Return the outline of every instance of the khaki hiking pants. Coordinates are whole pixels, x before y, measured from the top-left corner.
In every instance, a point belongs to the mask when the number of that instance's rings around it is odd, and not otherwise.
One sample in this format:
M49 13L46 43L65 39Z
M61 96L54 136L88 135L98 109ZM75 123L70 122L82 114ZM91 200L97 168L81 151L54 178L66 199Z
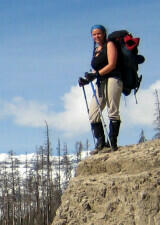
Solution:
M111 77L102 81L101 82L99 89L100 94L101 93L100 97L98 93L98 88L96 84L96 93L101 109L102 112L106 105L107 104L108 115L109 119L114 120L120 120L120 116L119 111L120 101L123 85L122 81L118 79L114 78ZM100 117L99 108L97 104L97 102L94 96L92 98L90 107L89 112L89 118L91 123L97 123L101 121Z

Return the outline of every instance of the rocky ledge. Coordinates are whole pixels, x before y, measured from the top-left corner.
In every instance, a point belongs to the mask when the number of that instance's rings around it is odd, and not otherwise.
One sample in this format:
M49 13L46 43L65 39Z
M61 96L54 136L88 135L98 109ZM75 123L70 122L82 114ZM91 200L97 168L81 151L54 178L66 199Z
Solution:
M152 141L148 141L141 144L121 147L115 152L107 153L107 149L97 155L91 156L79 163L76 173L76 177L72 178L68 187L62 197L62 203L58 210L52 225L160 225L160 139Z

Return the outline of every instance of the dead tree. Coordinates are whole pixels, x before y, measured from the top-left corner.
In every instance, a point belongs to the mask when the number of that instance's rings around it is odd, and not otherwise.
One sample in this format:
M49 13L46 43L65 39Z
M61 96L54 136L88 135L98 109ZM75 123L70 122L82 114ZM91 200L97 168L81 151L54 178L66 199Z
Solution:
M81 160L82 155L83 145L81 141L80 142L76 142L75 146L76 152L76 156L77 162L78 164Z
M156 98L155 103L156 107L155 108L155 115L154 113L155 117L154 123L155 127L154 129L156 132L153 138L154 139L160 138L160 102L158 92L158 90L155 90L155 100Z
M72 165L71 161L68 155L68 148L66 143L65 142L63 149L62 165L63 170L64 174L64 176L63 189L66 189L68 185L70 179L72 175L72 173L71 173L73 168Z
M57 151L58 159L58 172L57 176L58 186L59 192L61 189L61 146L60 139L58 139Z
M142 128L140 135L140 137L138 143L142 143L148 140L145 138L145 137L143 129Z

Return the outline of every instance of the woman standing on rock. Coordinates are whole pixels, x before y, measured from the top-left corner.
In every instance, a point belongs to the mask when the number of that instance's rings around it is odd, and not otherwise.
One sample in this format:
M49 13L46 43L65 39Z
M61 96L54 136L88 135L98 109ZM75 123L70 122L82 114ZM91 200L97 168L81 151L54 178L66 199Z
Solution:
M91 29L91 33L94 43L93 58L92 56L91 65L94 71L89 73L85 73L85 79L81 78L79 80L79 85L83 86L96 78L97 79L96 86L96 95L100 104L101 110L103 110L107 103L108 112L108 116L110 120L109 129L109 142L108 139L106 144L105 141L105 137L102 122L100 117L99 108L96 100L94 96L93 96L89 110L89 117L92 129L95 137L97 141L95 148L97 148L90 154L96 154L105 147L110 147L110 143L113 151L117 151L117 138L119 133L120 123L119 107L120 103L120 99L122 91L123 85L121 78L120 68L117 49L114 43L110 41L107 41L107 33L105 27L101 25L94 25Z

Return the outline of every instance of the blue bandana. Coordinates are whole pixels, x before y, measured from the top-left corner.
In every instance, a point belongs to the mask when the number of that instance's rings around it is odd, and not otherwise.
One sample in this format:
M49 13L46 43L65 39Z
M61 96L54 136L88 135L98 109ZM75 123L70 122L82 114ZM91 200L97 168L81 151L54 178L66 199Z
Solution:
M94 29L99 29L103 31L105 34L106 32L106 28L104 26L100 25L93 25L91 28L91 34Z

